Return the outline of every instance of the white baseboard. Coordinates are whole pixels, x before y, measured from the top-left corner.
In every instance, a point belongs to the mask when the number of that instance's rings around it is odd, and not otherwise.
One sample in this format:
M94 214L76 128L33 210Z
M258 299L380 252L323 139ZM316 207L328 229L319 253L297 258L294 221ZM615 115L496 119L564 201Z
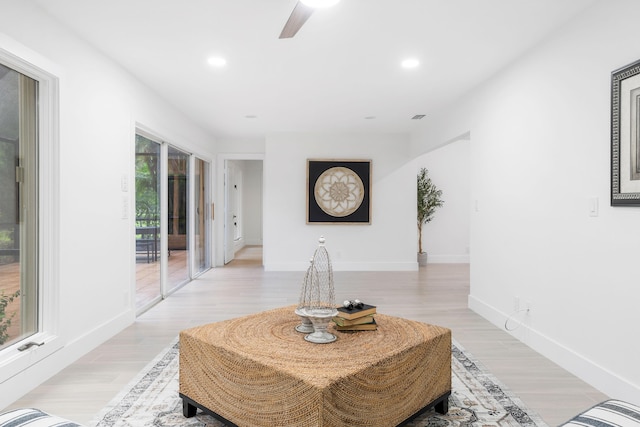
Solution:
M243 238L238 238L240 239L234 240L233 245L234 249L234 253L238 252L241 249L245 246L245 243Z
M418 262L394 262L384 263L366 262L362 263L350 262L336 262L332 260L332 267L334 271L418 271ZM269 263L264 265L265 271L306 271L309 266L309 262L303 263Z
M263 240L260 238L245 238L245 242L246 246L262 246L263 244Z
M470 255L446 255L428 254L428 263L445 263L452 264L450 263L461 264L466 264L470 263Z
M610 397L628 401L640 405L640 386L634 384L579 354L560 343L530 327L525 320L519 323L515 318L510 328L517 326L514 331L508 332L513 336L534 350L592 386ZM468 301L469 308L483 317L502 330L508 315L474 297L469 294Z

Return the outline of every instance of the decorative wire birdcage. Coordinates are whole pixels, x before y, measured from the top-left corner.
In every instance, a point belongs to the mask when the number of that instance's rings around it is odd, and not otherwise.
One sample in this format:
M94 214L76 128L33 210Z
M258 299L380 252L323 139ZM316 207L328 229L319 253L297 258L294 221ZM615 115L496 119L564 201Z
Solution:
M296 331L307 334L314 332L313 326L311 320L304 314L303 309L310 307L311 296L310 294L311 284L314 280L314 276L317 276L316 270L314 269L313 258L310 258L310 265L305 275L301 289L298 305L295 312L301 319L301 323L295 327Z
M338 338L326 330L332 318L337 315L337 311L335 301L335 297L333 273L330 258L327 250L325 246L325 239L321 236L319 240L319 245L314 254L303 285L303 290L304 300L301 304L299 311L303 316L310 320L313 326L313 332L305 336L305 340L315 343L329 343L334 341Z

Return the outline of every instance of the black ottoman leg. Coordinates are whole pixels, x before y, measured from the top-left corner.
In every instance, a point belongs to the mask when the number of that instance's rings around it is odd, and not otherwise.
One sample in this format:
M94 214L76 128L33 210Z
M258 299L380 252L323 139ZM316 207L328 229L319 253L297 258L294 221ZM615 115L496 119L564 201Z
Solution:
M197 411L197 407L188 402L183 398L183 413L184 417L189 418L193 417L196 415Z
M435 405L435 411L441 414L447 414L448 412L448 398L446 397L443 399Z

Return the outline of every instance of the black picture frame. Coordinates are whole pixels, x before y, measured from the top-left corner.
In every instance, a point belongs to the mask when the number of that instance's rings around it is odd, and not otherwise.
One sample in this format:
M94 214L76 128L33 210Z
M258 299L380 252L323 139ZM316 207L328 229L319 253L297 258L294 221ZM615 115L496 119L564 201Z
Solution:
M307 159L307 184L306 188L307 224L371 224L371 160L331 159Z
M611 206L640 206L640 60L612 72L611 79Z

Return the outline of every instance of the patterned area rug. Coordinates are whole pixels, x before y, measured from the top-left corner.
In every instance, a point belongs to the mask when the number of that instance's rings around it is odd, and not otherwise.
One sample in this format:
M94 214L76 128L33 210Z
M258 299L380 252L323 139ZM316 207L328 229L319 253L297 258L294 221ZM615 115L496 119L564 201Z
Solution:
M449 400L449 412L445 415L438 414L431 410L408 423L406 427L459 426L474 427L505 426L545 427L545 422L530 410L454 340L452 347L452 394ZM95 418L91 425L97 427L131 427L146 426L169 427L225 427L219 421L200 412L193 418L185 418L182 414L182 402L178 395L178 375L179 347L177 341L158 356Z

